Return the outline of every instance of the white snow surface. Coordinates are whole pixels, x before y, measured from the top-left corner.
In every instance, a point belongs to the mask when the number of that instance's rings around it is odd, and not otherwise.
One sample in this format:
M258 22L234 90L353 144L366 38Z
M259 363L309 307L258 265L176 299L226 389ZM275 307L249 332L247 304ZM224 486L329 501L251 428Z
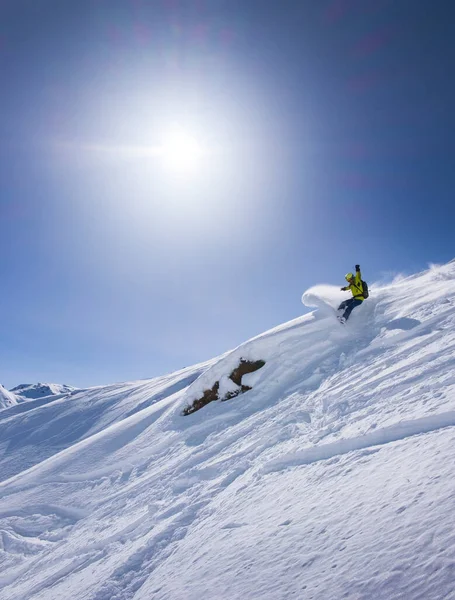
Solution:
M17 396L12 392L9 391L0 384L0 410L13 406L17 404L19 400Z
M256 337L226 355L163 377L41 398L7 408L0 413L0 592L1 600L52 600L63 598L94 600L298 599L403 600L455 599L455 265L454 261L385 286L372 286L370 298L354 311L346 326L339 325L332 310L317 310ZM242 380L254 389L225 402L213 402L189 416L181 416L182 409L218 380L224 390L232 387L227 378L241 358L266 360L265 366ZM307 293L319 306L334 305L347 295L332 287L326 297L314 288Z

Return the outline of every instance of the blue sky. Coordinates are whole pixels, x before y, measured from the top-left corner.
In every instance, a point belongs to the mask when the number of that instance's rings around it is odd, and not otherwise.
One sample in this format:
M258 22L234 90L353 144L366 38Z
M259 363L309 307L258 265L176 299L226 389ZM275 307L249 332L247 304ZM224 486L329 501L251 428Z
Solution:
M0 244L2 293L0 297L0 382L9 387L23 382L50 381L82 386L156 376L212 357L273 326L302 314L301 293L315 283L343 283L343 274L359 261L369 283L391 272L413 272L454 257L454 139L453 22L455 10L451 2L367 0L294 1L256 0L40 0L4 0L0 9ZM191 134L206 151L195 173L166 169L154 151L174 127Z

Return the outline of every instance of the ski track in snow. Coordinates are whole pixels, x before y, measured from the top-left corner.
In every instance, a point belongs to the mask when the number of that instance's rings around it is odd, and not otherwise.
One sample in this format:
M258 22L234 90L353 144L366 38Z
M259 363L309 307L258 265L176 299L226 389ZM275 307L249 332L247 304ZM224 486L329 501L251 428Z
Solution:
M313 446L292 455L285 455L271 462L262 469L264 473L270 472L293 466L308 464L322 460L326 460L342 454L379 445L382 445L404 439L410 436L436 431L441 428L455 426L455 411L448 412L400 423L364 434L358 437L345 438L335 442Z
M187 600L213 597L214 588L218 598L329 598L438 600L451 597L455 570L453 447L455 430L455 262L380 288L372 287L370 300L354 311L345 328L340 327L331 311L317 311L266 332L220 358L154 380L112 385L14 405L0 412L0 589L2 600L48 600L62 598L101 600ZM236 367L240 358L264 359L267 365L247 378L253 390L228 402L215 402L187 417L180 416L182 408ZM337 298L335 288L324 287L328 298Z

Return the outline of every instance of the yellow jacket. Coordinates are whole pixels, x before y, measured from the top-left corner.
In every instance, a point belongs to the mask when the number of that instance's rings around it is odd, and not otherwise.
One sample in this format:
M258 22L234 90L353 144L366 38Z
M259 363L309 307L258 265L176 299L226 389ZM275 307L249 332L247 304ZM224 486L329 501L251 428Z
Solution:
M363 302L365 299L363 296L363 288L360 269L356 270L355 279L354 283L352 283L342 289L346 291L350 290L354 298Z

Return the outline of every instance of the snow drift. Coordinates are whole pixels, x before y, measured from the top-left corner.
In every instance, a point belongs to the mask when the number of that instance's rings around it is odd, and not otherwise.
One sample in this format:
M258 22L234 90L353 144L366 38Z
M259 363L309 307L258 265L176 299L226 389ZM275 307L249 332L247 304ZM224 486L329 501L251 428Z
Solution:
M331 310L320 309L262 334L221 357L161 378L91 389L57 397L39 398L0 412L0 588L2 600L49 600L57 598L104 600L194 600L202 598L233 599L344 598L376 600L452 598L455 566L453 449L455 436L455 262L372 290L370 298L354 312L345 328L338 324ZM264 367L241 378L252 389L226 402L216 401L183 418L182 409L232 372L241 359L265 361ZM304 294L304 302L333 306L345 297L337 288L316 286Z

